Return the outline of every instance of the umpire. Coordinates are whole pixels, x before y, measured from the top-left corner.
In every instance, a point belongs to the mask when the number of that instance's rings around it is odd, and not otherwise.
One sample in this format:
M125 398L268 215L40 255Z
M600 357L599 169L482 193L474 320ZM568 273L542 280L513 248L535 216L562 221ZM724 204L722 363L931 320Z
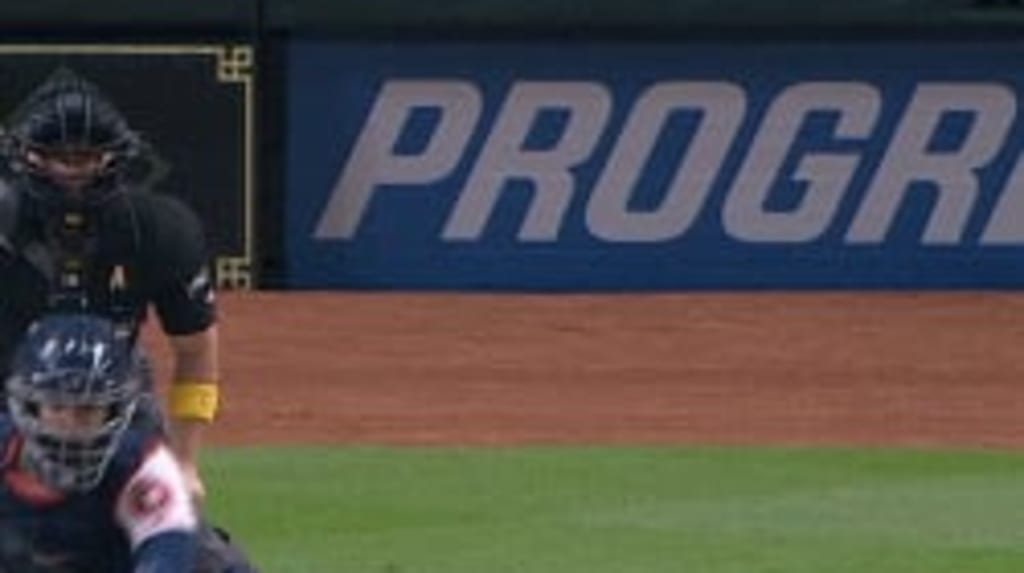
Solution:
M169 389L169 439L188 477L190 490L200 502L205 493L197 466L203 430L216 416L218 400L218 341L215 302L203 230L193 211L170 196L132 187L126 177L127 167L144 152L143 143L113 104L90 83L65 68L57 70L13 112L3 134L0 161L0 291L0 373L6 370L12 349L30 323L44 313L82 311L104 315L116 322L124 336L136 337L151 305L173 349L173 382ZM161 417L152 414L149 422L162 424Z

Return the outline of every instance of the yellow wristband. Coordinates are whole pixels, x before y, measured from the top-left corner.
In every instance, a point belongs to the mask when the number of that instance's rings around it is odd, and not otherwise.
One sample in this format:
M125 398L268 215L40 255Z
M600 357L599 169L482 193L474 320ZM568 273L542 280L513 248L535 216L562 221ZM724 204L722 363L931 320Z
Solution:
M218 409L219 399L219 388L217 384L205 382L178 382L173 383L170 390L170 413L177 418L194 420L211 421L215 418Z

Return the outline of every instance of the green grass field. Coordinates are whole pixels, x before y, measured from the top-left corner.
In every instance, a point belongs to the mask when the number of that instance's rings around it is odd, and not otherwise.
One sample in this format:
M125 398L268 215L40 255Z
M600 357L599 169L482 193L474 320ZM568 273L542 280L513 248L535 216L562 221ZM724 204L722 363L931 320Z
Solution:
M361 448L210 449L203 462L210 492L209 509L215 521L231 528L269 573L1024 573L1024 453L882 450L542 447L497 449Z

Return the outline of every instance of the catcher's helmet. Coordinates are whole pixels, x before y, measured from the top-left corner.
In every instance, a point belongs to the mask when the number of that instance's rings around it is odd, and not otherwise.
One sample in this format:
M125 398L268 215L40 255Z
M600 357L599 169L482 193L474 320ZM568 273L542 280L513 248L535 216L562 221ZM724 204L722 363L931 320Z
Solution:
M128 125L126 120L109 99L102 94L96 86L66 68L60 68L30 94L9 118L4 135L4 146L9 168L29 177L26 189L32 197L51 207L87 207L105 201L118 186L125 163L140 152L140 138ZM69 181L65 175L53 172L53 164L89 167Z
M129 336L125 338L108 319L86 314L59 314L44 317L32 325L15 352L7 381L8 409L14 423L25 438L25 451L31 467L48 485L62 491L83 491L94 487L101 479L135 410L142 388L141 360Z

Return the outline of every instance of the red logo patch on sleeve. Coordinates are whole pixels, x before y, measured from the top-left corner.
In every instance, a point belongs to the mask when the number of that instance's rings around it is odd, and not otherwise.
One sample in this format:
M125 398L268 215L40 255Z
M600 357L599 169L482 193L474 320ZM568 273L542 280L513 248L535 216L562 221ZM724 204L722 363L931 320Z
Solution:
M131 485L128 494L129 513L136 518L151 518L162 512L168 505L171 498L171 491L167 484L152 478L141 478Z

